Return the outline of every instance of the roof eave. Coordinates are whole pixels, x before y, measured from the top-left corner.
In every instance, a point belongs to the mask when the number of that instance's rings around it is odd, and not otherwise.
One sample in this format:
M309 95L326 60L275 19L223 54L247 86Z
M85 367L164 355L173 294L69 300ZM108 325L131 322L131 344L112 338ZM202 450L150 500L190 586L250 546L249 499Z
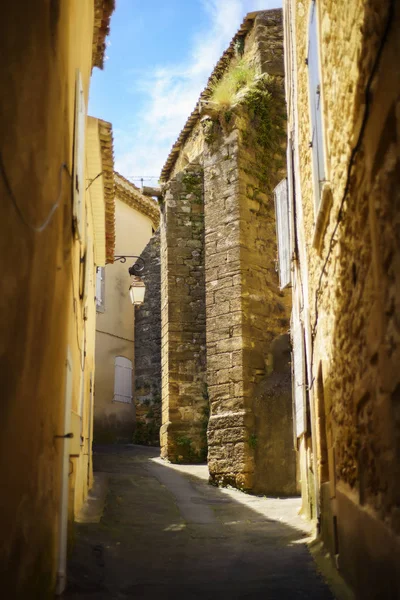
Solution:
M106 38L109 34L110 30L110 24L111 16L115 8L115 0L94 0L94 25L93 32L92 55L92 67L104 68L105 53L106 45Z

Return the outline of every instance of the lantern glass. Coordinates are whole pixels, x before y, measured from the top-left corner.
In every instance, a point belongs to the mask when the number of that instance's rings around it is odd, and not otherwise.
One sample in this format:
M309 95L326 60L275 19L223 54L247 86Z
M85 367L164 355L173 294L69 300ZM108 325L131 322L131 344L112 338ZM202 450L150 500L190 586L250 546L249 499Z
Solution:
M143 304L144 300L145 292L145 285L143 281L139 277L135 277L130 286L129 291L131 301L133 305L139 305Z

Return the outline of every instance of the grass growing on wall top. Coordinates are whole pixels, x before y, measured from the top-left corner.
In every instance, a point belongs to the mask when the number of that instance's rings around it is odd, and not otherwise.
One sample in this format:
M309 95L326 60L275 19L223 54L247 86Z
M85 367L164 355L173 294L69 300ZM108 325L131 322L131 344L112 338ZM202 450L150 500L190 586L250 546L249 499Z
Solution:
M222 108L229 108L235 101L237 93L244 88L250 86L255 76L255 69L242 58L233 60L228 69L221 78L212 84L212 92L209 100Z

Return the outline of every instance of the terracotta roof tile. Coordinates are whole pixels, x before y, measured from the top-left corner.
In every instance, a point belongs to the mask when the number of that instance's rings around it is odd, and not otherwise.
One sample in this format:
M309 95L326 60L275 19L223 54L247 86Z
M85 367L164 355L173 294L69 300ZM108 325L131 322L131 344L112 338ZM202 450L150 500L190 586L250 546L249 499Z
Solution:
M114 263L115 235L115 196L113 140L112 127L111 123L98 119L99 127L99 134L102 160L105 210L105 225L106 247L106 263Z
M92 48L92 68L97 67L103 70L104 64L104 59L106 44L106 38L109 33L111 16L115 8L115 0L94 0L94 24Z
M188 118L178 138L172 148L165 163L161 172L160 179L163 182L167 181L177 159L181 148L187 139L198 120L200 115L199 109L202 100L209 98L211 94L211 85L217 80L221 78L235 53L235 45L238 39L247 33L251 28L254 20L257 14L262 11L248 13L235 35L232 39L227 49L222 55L212 72L207 82L205 89L202 91L194 109Z

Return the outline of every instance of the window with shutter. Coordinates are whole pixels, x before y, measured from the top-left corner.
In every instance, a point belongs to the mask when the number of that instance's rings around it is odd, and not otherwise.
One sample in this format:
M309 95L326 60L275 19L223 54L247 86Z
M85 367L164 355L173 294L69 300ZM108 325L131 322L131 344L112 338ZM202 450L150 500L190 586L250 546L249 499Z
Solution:
M278 249L279 274L280 288L282 289L291 283L291 259L292 255L290 229L290 210L289 203L287 179L286 178L278 184L274 191L276 219L276 225Z
M303 325L299 319L294 319L292 315L291 335L292 333L292 370L294 410L294 414L295 420L294 424L296 437L300 437L307 430L306 407L306 384L305 361L305 350Z
M121 356L115 357L115 368L114 391L114 396L113 401L115 402L132 403L132 362L128 359Z
M85 190L84 167L85 143L86 113L86 107L81 75L78 69L76 75L75 113L74 140L74 154L73 177L73 217L76 236L81 240L83 235L84 221L84 198Z
M105 308L105 267L97 267L96 274L96 310L99 312L104 312Z
M311 6L309 30L308 65L311 124L312 130L311 145L313 161L313 170L315 205L317 211L320 203L322 186L325 179L325 172L323 138L320 71L318 37L318 24L316 0L313 0Z

